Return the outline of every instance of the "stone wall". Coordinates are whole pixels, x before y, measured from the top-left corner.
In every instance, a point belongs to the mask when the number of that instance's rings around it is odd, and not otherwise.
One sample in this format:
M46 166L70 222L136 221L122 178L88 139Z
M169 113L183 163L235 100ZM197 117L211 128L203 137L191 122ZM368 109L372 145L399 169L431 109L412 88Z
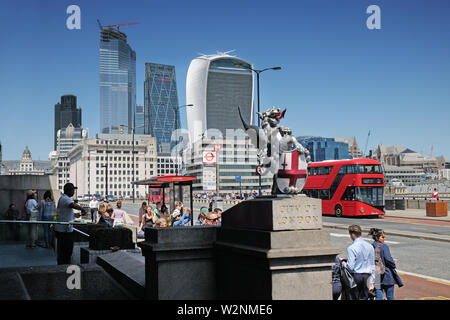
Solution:
M4 214L11 203L15 203L18 211L26 197L26 191L32 189L37 190L38 194L38 202L42 199L43 195L47 190L51 190L56 201L60 196L59 190L57 189L56 176L50 175L0 175L0 214Z

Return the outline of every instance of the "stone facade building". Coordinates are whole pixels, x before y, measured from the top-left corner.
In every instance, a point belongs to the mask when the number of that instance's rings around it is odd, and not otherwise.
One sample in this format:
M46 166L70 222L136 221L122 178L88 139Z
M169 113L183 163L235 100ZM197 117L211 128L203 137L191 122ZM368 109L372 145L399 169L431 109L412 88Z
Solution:
M147 179L157 174L157 165L156 138L145 135L134 135L134 162L133 159L133 139L131 134L99 134L94 138L89 138L82 141L68 153L68 159L70 166L70 182L74 183L78 188L77 195L91 194L110 195L128 197L133 195L133 188L132 181L142 180ZM135 198L143 198L147 193L146 186L135 186Z

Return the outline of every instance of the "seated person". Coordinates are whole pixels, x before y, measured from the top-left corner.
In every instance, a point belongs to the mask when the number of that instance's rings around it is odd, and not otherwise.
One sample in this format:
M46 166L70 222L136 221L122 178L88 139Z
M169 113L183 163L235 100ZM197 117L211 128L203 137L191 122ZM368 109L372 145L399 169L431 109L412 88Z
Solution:
M144 238L145 235L144 230L147 226L147 228L152 227L155 225L156 220L156 216L151 207L149 206L148 206L145 214L144 214L140 223L140 226L137 233L137 237L140 238Z
M113 226L114 221L111 217L110 213L106 210L106 207L102 202L99 206L98 212L99 218L98 224L102 224L111 227Z
M165 227L167 227L167 221L163 218L159 219L157 222L156 220L155 226L160 228Z
M184 226L188 224L191 220L191 210L188 208L184 208L184 212L182 216L177 220L173 222L173 226Z
M206 216L208 213L208 209L206 207L202 207L200 210L200 214L197 221L196 220L196 225L203 225L205 218L206 220Z

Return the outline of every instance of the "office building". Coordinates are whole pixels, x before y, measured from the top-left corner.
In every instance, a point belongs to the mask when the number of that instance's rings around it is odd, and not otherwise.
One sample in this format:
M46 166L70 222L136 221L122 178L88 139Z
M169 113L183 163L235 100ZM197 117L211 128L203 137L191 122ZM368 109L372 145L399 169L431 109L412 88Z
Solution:
M386 186L391 185L393 181L400 181L406 186L413 186L418 184L424 179L424 174L420 172L416 169L412 167L403 166L403 167L388 165L384 165L383 167L385 178L385 182Z
M57 133L59 129L66 128L70 123L76 128L82 127L82 113L81 108L77 108L77 97L73 95L65 95L61 97L61 102L56 104L55 105L54 130L54 150L58 149L57 148Z
M82 127L76 128L70 123L67 127L62 129L58 130L57 135L57 148L49 154L49 159L52 164L52 172L57 178L56 180L58 189L62 191L65 184L70 182L70 175L69 171L70 165L69 160L67 156L68 152L74 147L81 141L87 139L87 131L80 128Z
M217 189L217 182L219 182L219 194L223 194L240 192L241 189L244 192L257 192L259 188L259 177L256 172L257 164L256 148L251 143L248 137L242 136L236 136L235 138L229 137L226 139L213 139L206 137L196 142L184 152L185 175L194 176L198 179L193 182L193 190L200 193L205 192L215 192ZM218 155L218 166L215 164L204 163L204 153L214 152L215 144L222 145ZM262 176L261 183L263 192L270 193L272 185L272 175ZM219 177L217 180L216 169L218 167Z
M384 165L389 165L403 167L411 167L416 169L422 173L430 173L437 174L439 170L445 168L445 158L441 156L437 158L419 153L408 148L404 148L401 146L378 145L377 149L373 153L372 158L380 162Z
M312 162L316 162L328 160L332 160L353 159L349 153L349 147L347 143L341 142L337 142L334 138L314 137L298 137L297 139L299 143L309 150Z
M78 186L77 195L94 194L121 196L125 198L133 195L133 186L130 182L147 179L157 174L156 163L157 156L156 149L156 139L147 135L134 135L134 161L133 158L133 136L130 134L99 134L94 138L90 138L80 141L68 154L68 160L70 164L70 181ZM136 198L145 198L148 191L145 186L141 186L135 185L135 194Z
M100 129L101 133L120 133L120 125L126 125L126 129L130 134L134 123L133 123L136 101L136 53L132 49L127 42L127 36L118 30L110 28L101 29L100 40Z
M253 101L254 103L253 87L254 77L252 72L244 67L253 67L251 63L234 56L226 54L204 55L192 60L188 70L186 84L186 103L195 105L187 110L187 121L191 143L201 139L203 133L207 130L212 129L218 129L225 138L226 133L226 129L243 129L242 124L238 112L238 106L241 108L242 116L247 123L253 123Z
M137 105L136 107L135 118L135 134L145 134L145 115L144 106L140 105Z
M180 119L176 80L175 67L170 65L150 63L145 63L145 70L144 95L145 125L145 132L143 133L156 137L158 145L163 143L170 145L171 141L172 133L181 126Z
M177 170L178 170L178 174L181 175L181 168L182 158L181 156L177 157L173 155L170 153L162 153L158 152L157 161L157 174L158 176L165 175L173 175L177 174Z
M361 152L355 136L351 137L345 138L334 138L336 142L340 142L347 143L349 147L349 153L352 158L363 158L364 156L362 152Z

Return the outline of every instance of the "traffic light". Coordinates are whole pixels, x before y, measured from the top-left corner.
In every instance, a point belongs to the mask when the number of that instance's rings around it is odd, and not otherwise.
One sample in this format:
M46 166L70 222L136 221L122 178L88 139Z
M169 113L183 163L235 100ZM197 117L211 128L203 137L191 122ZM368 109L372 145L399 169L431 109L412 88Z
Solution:
M120 125L120 134L123 134L124 132L124 126L122 125Z

